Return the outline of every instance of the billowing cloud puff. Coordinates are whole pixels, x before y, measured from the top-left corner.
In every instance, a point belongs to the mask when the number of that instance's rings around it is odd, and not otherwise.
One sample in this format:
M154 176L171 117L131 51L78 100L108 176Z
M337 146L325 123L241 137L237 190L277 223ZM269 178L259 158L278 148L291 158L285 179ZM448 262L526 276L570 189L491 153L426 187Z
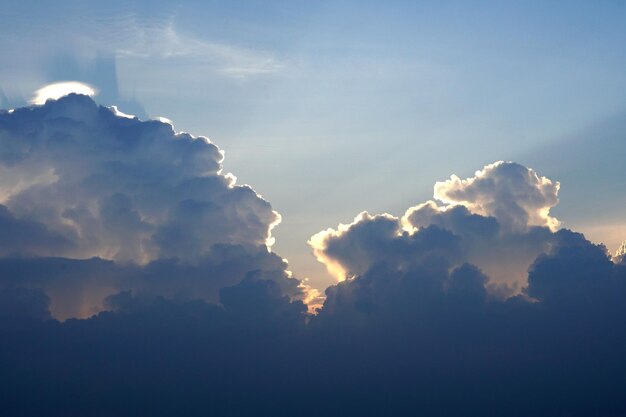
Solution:
M385 263L401 270L408 264L420 263L426 255L431 256L431 246L443 242L438 235L449 235L450 245L438 252L452 268L468 262L481 268L489 277L489 287L492 294L504 297L520 293L526 284L528 268L538 255L549 250L554 239L552 230L559 221L549 216L549 209L558 202L557 195L559 184L537 174L532 170L515 163L497 162L477 171L476 177L462 180L454 175L449 181L436 183L434 197L445 205L430 201L408 209L401 219L388 215L376 216L363 212L350 225L340 225L337 230L329 229L313 236L309 242L316 256L339 280L363 274L377 263ZM415 245L415 241L423 241L423 245Z
M206 138L175 132L170 124L155 120L144 121L122 114L116 109L99 106L86 96L72 94L40 105L0 112L0 225L3 231L0 243L3 273L0 283L17 280L25 287L44 288L51 298L53 312L63 316L88 315L101 309L101 298L121 290L131 290L171 297L194 297L217 302L219 288L237 283L253 272L274 280L291 296L299 293L297 281L290 278L285 261L269 251L272 241L271 230L281 220L277 212L250 187L237 185L234 176L222 173L223 152ZM25 257L38 257L36 271L10 267Z
M559 202L557 196L560 184L545 177L541 177L535 171L515 163L501 161L485 166L482 170L476 171L475 176L464 180L455 175L446 181L436 183L434 187L434 198L448 205L460 204L466 206L472 213L495 217L501 226L515 230L521 230L529 226L546 226L554 229L558 227L559 221L549 215L549 210Z
M270 237L271 228L280 220L278 214L249 187L236 185L233 177L221 174L222 152L205 138L196 138L184 133L175 133L170 124L154 121L143 121L118 116L115 111L97 105L87 96L71 95L56 101L48 101L45 105L18 109L0 114L0 200L17 219L36 222L50 232L63 237L73 245L50 247L33 252L38 255L60 255L81 258L97 256L102 258L143 263L159 258L176 257L191 261L203 256L215 244L265 245Z
M623 242L620 246L616 251L613 257L616 263L626 263L626 242Z
M425 228L416 233L411 234L402 230L400 220L388 214L375 216L362 212L351 224L339 226L338 230L329 229L313 236L309 241L317 258L328 266L330 272L335 274L341 280L363 274L378 263L386 263L395 265L400 269L405 269L416 263L420 263L425 259L434 257L451 261L461 259L460 239L448 231L438 228Z

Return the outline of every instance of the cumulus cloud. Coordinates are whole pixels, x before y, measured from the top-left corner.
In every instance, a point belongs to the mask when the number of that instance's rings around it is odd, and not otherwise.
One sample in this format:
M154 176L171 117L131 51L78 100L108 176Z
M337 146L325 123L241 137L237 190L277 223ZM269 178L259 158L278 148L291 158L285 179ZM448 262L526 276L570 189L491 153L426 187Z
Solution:
M424 255L430 254L429 245L442 243L440 239L424 236L428 233L434 236L433 228L450 235L449 240L456 243L438 252L452 267L467 262L478 266L488 274L491 294L505 297L521 292L526 284L528 267L539 254L548 251L553 240L553 230L560 222L549 215L549 211L558 201L559 184L537 174L531 169L509 162L497 162L477 171L475 177L462 180L453 175L449 181L435 183L434 196L440 203L429 201L409 208L401 219L390 215L374 216L363 212L350 224L320 232L312 237L310 243L317 258L340 280L362 274L378 262L387 262L403 270L407 264L419 263ZM424 238L425 246L406 244Z
M326 264L331 272L336 274L340 280L357 276L367 272L370 268L379 263L387 263L395 265L400 269L404 269L427 258L436 257L452 261L460 258L460 240L450 232L436 227L423 229L416 233L411 234L402 230L400 220L388 214L373 216L365 212L357 216L351 224L339 226L338 230L331 229L318 233L311 238L310 242L318 259Z
M568 229L555 230L558 223L548 212L557 202L558 184L518 164L501 162L484 167L474 178L436 183L435 199L409 208L403 216L360 214L350 223L318 233L310 239L315 255L343 280L327 289L323 306L312 316L303 301L315 296L301 281L292 278L285 261L270 250L271 230L280 218L258 194L221 171L222 152L207 139L174 132L170 124L125 117L114 110L97 106L89 97L73 95L36 106L0 113L0 380L0 414L15 416L46 415L170 415L433 416L615 416L626 415L623 388L626 384L626 268L623 250L611 257L605 248Z
M448 205L462 204L466 206L471 212L485 216L494 216L502 226L515 230L522 230L529 226L547 226L554 230L558 227L559 221L548 213L558 202L557 195L560 187L559 183L538 175L535 171L515 163L500 161L486 166L482 170L476 171L475 176L464 180L455 175L446 181L436 183L434 189L434 198Z
M20 109L0 115L0 137L3 153L0 157L3 179L0 189L4 204L16 217L40 222L74 243L74 250L67 254L74 257L98 256L103 258L144 263L154 259L174 256L189 260L202 256L212 245L220 243L231 244L264 245L270 237L271 229L280 219L277 213L249 187L236 185L233 177L221 173L222 152L207 139L174 132L170 124L119 117L114 111L98 106L86 96L71 95L43 106Z
M6 257L59 257L84 261L80 267L83 282L80 293L70 298L54 288L74 272L59 274L45 282L46 291L60 294L52 297L52 306L76 304L71 314L93 312L100 308L99 300L112 291L131 288L171 296L187 295L215 301L220 288L241 281L249 272L258 271L280 282L290 296L299 293L297 281L292 280L283 260L270 252L272 228L281 221L279 214L250 187L237 185L234 176L222 173L223 152L208 139L174 131L171 124L155 120L144 121L121 114L117 109L100 107L87 96L72 94L44 104L0 113L0 221L5 232L0 240L0 254ZM89 258L115 261L115 269L96 279L91 279ZM84 304L85 299L91 299L89 309ZM164 279L165 270L172 276ZM25 277L23 285L31 285Z

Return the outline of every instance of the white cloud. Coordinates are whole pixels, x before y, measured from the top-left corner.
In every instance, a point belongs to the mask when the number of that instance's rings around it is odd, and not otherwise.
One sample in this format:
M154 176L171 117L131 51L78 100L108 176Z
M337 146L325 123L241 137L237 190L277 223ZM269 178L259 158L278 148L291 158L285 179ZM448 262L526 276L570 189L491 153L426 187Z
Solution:
M148 25L135 21L126 28L114 51L121 59L174 59L196 65L200 65L212 68L217 72L229 77L244 78L259 75L275 73L284 68L284 64L278 61L273 54L240 46L203 39L194 36L183 32L176 28L173 22L164 22Z
M26 271L19 273L22 285L44 289L51 299L53 311L58 318L92 314L102 308L100 300L114 292L128 289L158 296L194 298L216 301L219 289L239 282L250 274L277 282L286 295L299 296L310 290L289 275L286 262L269 250L273 241L271 232L281 219L268 202L247 185L237 185L235 175L222 173L223 152L208 139L174 131L171 124L156 120L144 121L124 115L116 109L99 106L86 96L73 94L40 105L0 113L0 222L7 233L0 237L0 253L11 271L16 271L11 258L44 257L34 273ZM55 263L48 265L45 257L63 257L69 261L53 273ZM114 261L110 263L88 262L93 257ZM0 287L15 278L6 273ZM42 270L48 270L48 279L41 281Z
M2 142L0 194L4 196L3 203L18 217L39 222L75 243L75 249L62 255L82 258L94 256L121 261L147 262L154 259L173 256L189 260L202 256L214 244L264 245L271 238L270 231L279 219L278 214L249 187L235 185L234 177L221 174L222 152L207 139L174 132L171 125L156 121L143 122L120 115L118 111L99 107L85 96L69 96L62 100L51 102L38 109L20 109L13 113L4 115Z
M529 226L546 226L554 230L559 226L559 220L549 215L550 209L558 203L559 182L554 182L547 178L539 176L535 171L518 164L510 162L499 161L486 166L482 170L476 171L475 176L464 180L455 175L446 181L436 183L434 187L434 198L448 205L461 204L467 206L472 213L496 217L501 225L512 229L521 230Z
M95 88L85 83L74 81L67 81L65 82L59 82L47 85L39 89L35 92L34 96L30 102L31 104L42 105L49 99L56 100L62 97L73 93L85 95L92 97L96 94Z
M450 180L435 184L435 198L445 203L443 206L431 201L409 208L401 219L390 215L373 216L362 212L352 223L323 231L313 236L309 242L317 258L339 281L364 274L378 264L386 264L405 271L433 257L443 258L450 269L467 261L481 268L490 277L489 286L492 294L504 297L520 293L526 285L528 268L539 254L549 251L554 239L553 230L560 222L549 215L549 211L557 202L559 183L537 175L533 170L514 163L497 162L477 171L476 177L463 180L453 175Z

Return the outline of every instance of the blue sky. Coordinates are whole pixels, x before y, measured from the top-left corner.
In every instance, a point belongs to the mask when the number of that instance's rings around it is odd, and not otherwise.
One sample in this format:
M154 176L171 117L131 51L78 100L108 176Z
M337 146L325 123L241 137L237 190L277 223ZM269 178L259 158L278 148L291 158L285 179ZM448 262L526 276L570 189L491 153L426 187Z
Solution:
M626 4L619 2L255 2L113 2L106 4L75 2L3 5L1 24L0 104L6 109L27 103L36 89L53 81L76 80L93 84L100 92L96 100L142 117L164 116L174 121L176 129L210 137L226 153L225 168L264 196L284 219L275 232L276 252L289 259L292 271L322 288L334 281L312 255L306 240L324 228L351 221L360 210L401 215L405 208L432 197L432 184L454 173L467 178L484 165L497 160L515 160L561 182L560 203L553 212L564 225L586 233L593 240L606 242L612 250L626 235L622 208L626 202L624 152L626 148Z

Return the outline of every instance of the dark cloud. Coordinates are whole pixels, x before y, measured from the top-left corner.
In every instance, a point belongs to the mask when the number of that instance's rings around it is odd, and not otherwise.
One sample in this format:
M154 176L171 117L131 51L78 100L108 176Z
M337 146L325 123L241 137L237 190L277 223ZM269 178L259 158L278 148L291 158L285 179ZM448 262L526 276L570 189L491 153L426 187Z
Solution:
M216 246L201 260L191 265L174 258L153 261L145 265L119 264L112 261L95 258L82 260L76 259L43 257L37 258L19 257L0 258L0 282L3 287L17 287L43 290L51 299L50 308L56 318L88 317L104 309L103 298L121 291L131 291L135 294L152 297L160 296L180 300L199 299L218 303L220 288L234 285L250 275L259 276L276 282L282 293L291 297L300 298L303 291L298 280L290 277L284 260L263 248L247 248L231 245Z
M611 262L602 248L594 245L572 232L562 230L552 251L538 258L531 269L527 294L503 301L490 297L485 286L487 278L476 266L464 264L450 270L432 259L403 271L380 262L362 275L329 288L327 301L319 315L307 319L303 303L283 297L272 282L254 276L221 291L221 306L198 301L177 301L156 297L136 297L127 291L108 298L109 310L87 320L50 321L13 320L1 327L6 343L0 344L2 400L7 415L137 415L168 415L179 413L194 415L399 415L621 416L626 412L622 391L626 380L624 308L626 269Z
M0 239L0 414L10 416L137 416L203 415L340 416L625 416L623 388L626 384L626 271L622 252L611 258L605 248L568 229L556 230L557 221L548 214L557 199L558 184L514 163L490 164L468 180L453 179L436 185L434 201L412 207L402 216L360 214L352 223L318 233L310 241L316 256L343 281L326 289L326 300L315 316L307 313L302 282L292 278L285 261L270 250L271 229L280 217L249 187L236 186L232 177L221 174L221 151L207 140L174 133L169 125L125 118L85 97L72 96L47 104L0 114L1 228L6 232Z
M15 321L27 320L44 321L52 318L49 309L50 299L43 291L16 287L18 288L5 288L0 291L0 323L5 323Z

